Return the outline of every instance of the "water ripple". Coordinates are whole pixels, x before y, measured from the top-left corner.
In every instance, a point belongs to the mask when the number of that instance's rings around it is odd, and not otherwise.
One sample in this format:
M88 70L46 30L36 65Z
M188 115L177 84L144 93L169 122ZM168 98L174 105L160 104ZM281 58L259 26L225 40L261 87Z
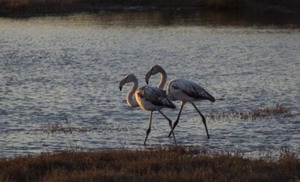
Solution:
M292 30L231 27L176 26L170 27L111 27L80 23L70 26L60 26L48 20L40 26L33 22L1 22L0 32L1 36L0 41L0 156L10 156L69 149L88 150L108 148L118 149L123 148L135 149L145 147L142 145L148 125L149 114L137 108L133 109L128 107L125 100L126 93L131 87L126 85L121 93L118 89L118 83L123 76L129 73L135 73L141 85L145 85L144 75L152 64L159 64L167 70L170 79L180 77L196 81L218 99L214 104L204 102L196 104L206 116L211 139L207 140L202 122L192 106L187 105L184 109L179 125L175 130L178 144L186 146L201 146L208 149L218 151L231 150L241 150L252 153L285 147L289 147L300 153L299 117L300 83L300 56L299 31ZM292 116L262 117L255 120L245 120L235 117L212 119L210 114L254 111L258 108L273 107L278 103L290 110ZM166 137L170 129L167 122L159 114L154 113L153 127L149 139L149 147L173 145L173 139ZM165 110L166 114L175 121L180 103L176 102L177 107L175 111ZM150 84L157 85L160 76L152 76ZM67 131L71 128L72 132Z

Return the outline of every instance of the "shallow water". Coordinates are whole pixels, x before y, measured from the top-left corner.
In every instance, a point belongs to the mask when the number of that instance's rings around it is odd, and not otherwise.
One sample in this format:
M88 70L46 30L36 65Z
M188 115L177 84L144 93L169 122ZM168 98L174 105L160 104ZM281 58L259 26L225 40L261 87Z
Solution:
M128 107L125 100L126 93L130 88L129 84L120 92L118 86L120 80L128 73L134 73L138 78L141 85L145 85L144 76L152 64L159 64L166 69L169 79L180 77L193 80L202 86L218 100L214 103L204 102L196 104L204 115L235 112L252 111L258 108L273 107L278 103L290 110L292 115L244 120L235 117L214 119L207 117L208 128L211 138L207 141L205 130L200 118L190 104L185 107L178 127L175 129L178 145L202 147L212 151L234 151L239 150L250 154L287 148L300 154L300 117L299 113L300 101L300 30L279 27L259 26L227 26L213 25L189 22L190 18L173 20L171 24L158 23L155 18L147 18L123 19L114 17L112 21L100 21L88 15L80 16L35 18L24 20L0 19L0 157L10 157L16 155L34 154L42 152L74 149L78 150L111 149L144 149L143 142L148 124L149 113L143 112L139 108L133 109ZM163 146L172 146L174 141L166 136L170 130L167 121L155 112L152 131L149 138L147 147ZM173 111L165 108L164 112L175 121L180 106L180 102L175 102L177 109ZM154 86L159 82L159 76L153 76L149 82Z

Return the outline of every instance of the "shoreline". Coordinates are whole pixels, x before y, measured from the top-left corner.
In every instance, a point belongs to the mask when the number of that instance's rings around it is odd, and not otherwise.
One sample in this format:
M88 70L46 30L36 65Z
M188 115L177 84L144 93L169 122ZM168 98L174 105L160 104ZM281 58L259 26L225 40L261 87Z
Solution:
M106 11L116 12L131 11L186 11L197 12L201 11L218 12L237 12L241 13L246 12L269 12L279 14L286 16L295 16L300 15L300 5L292 0L288 0L295 3L295 5L286 3L286 4L275 4L263 2L265 0L246 1L248 0L228 0L234 2L222 2L210 3L202 1L198 3L192 3L188 1L184 3L175 3L176 1L169 3L164 3L157 0L156 1L143 3L137 2L127 2L127 4L116 1L107 2L103 1L99 2L94 0L71 2L74 0L50 1L44 0L44 2L19 3L9 3L8 0L0 0L0 17L15 18L26 18L44 16L66 16L74 14L86 13L91 14L95 14ZM35 2L39 0L31 0Z

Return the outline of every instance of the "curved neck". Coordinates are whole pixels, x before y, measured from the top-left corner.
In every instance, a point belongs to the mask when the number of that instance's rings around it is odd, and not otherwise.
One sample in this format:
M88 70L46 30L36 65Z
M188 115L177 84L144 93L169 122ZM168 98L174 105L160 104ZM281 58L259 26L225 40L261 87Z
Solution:
M163 89L164 89L164 87L166 83L167 79L167 75L165 70L164 69L160 69L160 73L159 71L161 77L158 87L158 88Z
M137 79L136 79L132 81L132 85L130 90L129 91L126 98L127 102L130 107L138 107L138 103L136 101L133 96L138 87L138 83Z

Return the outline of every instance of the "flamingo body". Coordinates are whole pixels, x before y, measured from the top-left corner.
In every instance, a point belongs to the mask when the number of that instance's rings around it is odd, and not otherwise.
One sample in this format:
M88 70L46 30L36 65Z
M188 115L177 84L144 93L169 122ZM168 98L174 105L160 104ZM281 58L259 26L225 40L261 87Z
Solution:
M190 81L191 80L179 79L173 79L170 83L168 87L168 95L170 98L170 99L174 101L177 100L188 102L198 101L203 100L209 100L212 102L216 101L215 100L213 96L212 96L200 86L194 82Z
M158 88L146 86L145 86L137 89L135 93L135 97L139 106L144 110L147 111L156 111L160 110L165 107L173 108L173 109L177 107L168 99L168 98L165 92L162 90Z

